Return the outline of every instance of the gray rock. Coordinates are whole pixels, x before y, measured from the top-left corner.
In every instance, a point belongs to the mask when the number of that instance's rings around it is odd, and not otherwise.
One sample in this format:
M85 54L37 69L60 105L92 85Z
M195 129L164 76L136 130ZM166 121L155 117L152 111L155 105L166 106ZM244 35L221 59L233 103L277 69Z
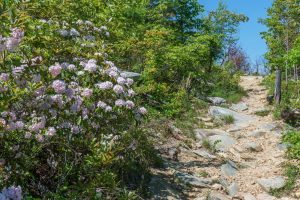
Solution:
M230 136L226 135L213 135L208 137L208 140L210 144L215 146L216 150L225 152L226 151L233 145L236 144L236 140Z
M254 142L248 142L250 143L246 144L245 148L250 151L259 152L263 150L262 146Z
M280 143L282 144L278 144L277 147L278 149L284 151L288 149L291 145L292 144L284 143Z
M136 79L140 77L141 75L141 74L133 72L125 71L123 71L121 72L124 78L131 78Z
M244 200L256 200L255 196L253 196L253 195L249 193L246 193L242 195Z
M195 150L193 151L196 155L209 159L214 159L217 157L204 150L200 149L199 150Z
M232 110L239 112L247 110L248 108L247 104L243 103L237 103L239 104L234 104L229 108Z
M266 192L268 192L272 189L277 189L281 188L285 185L285 181L284 177L280 176L276 176L278 177L264 178L258 179L257 182Z
M203 117L199 119L202 121L205 122L212 122L212 118L208 117Z
M219 183L225 188L227 188L230 184L229 183L223 175L219 180Z
M276 200L276 198L266 193L262 193L264 194L258 194L257 196L257 200Z
M274 123L266 123L268 124L264 124L259 127L261 129L267 131L273 131L277 129L279 129L279 128L278 124Z
M237 173L237 169L238 169L235 163L231 161L228 161L227 163L221 166L221 171L223 175L229 176L233 176Z
M224 98L218 97L208 97L207 99L214 105L220 105L227 102L226 101Z
M230 133L240 131L245 127L236 126L238 125L233 125L230 129L226 130Z
M198 140L202 140L208 138L209 136L218 135L228 135L228 133L224 131L216 129L195 129L194 132L195 136Z
M178 200L183 199L180 197L180 193L177 190L173 188L171 184L161 177L157 176L153 176L149 184L149 189L151 196L150 200Z
M233 197L237 194L239 189L238 190L238 185L236 183L232 183L227 189L228 195L232 197Z
M179 172L175 172L174 176L182 183L187 186L190 186L203 188L210 187L208 186L214 182L210 179L204 178L200 178L187 173Z
M207 200L207 197L205 196L203 197L198 197L193 200Z
M210 200L231 200L231 197L230 197L226 195L216 191L212 191L209 195L207 199Z
M240 113L238 113L229 109L224 108L215 106L211 106L209 109L209 114L215 118L222 118L222 117L230 115L235 119L234 124L234 125L242 127L248 126L252 122L256 119L255 118L249 115L244 114Z
M248 133L248 136L251 137L256 137L254 138L262 137L266 135L266 131L262 130L258 129L260 130L255 130Z

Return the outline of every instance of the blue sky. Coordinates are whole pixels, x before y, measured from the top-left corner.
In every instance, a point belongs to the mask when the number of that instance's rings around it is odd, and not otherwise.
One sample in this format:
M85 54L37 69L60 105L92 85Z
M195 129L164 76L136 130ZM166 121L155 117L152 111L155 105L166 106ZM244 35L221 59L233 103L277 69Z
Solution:
M261 37L259 33L267 29L266 27L258 22L258 18L265 18L267 13L266 14L267 9L271 6L273 0L222 0L228 6L229 10L239 13L244 14L249 17L249 21L240 25L239 30L240 44L247 53L253 63L259 56L262 56L266 51L266 46L264 41ZM216 9L218 4L219 0L199 0L200 4L204 5L206 10L210 11Z

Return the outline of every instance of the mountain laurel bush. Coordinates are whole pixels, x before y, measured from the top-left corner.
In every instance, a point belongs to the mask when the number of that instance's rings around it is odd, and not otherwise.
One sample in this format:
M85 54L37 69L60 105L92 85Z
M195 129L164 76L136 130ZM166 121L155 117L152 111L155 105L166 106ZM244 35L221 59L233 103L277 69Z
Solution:
M32 19L35 26L30 26L27 34L26 29L13 28L7 37L0 36L0 146L0 186L4 188L9 187L1 195L8 198L6 194L8 190L14 190L15 196L10 199L21 199L21 186L24 196L56 198L82 198L115 198L125 192L118 187L126 187L130 189L136 189L141 183L152 158L150 145L138 126L147 113L146 109L137 103L133 87L134 81L126 76L112 61L107 60L107 54L102 52L93 52L97 49L105 50L104 38L110 36L106 26L96 27L92 22L79 20L71 24L42 19Z

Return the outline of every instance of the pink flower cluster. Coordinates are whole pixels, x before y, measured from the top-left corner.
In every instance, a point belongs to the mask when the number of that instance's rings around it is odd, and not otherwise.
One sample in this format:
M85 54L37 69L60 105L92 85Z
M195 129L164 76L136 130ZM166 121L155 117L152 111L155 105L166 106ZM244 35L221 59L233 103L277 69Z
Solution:
M15 50L15 48L19 46L20 43L24 36L24 31L18 28L14 28L12 29L11 30L11 36L6 38L0 35L0 52L6 50L11 51Z

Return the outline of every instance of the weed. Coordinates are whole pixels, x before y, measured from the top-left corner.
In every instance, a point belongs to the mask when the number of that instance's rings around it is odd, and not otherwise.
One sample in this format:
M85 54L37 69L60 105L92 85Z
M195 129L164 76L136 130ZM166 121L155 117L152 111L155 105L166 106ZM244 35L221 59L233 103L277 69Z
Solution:
M233 124L235 120L233 116L231 115L226 115L222 117L222 119L225 123L226 124Z
M272 111L268 110L259 110L261 111L256 111L255 114L262 117L265 116L270 115L268 114Z
M199 172L198 171L198 176L206 178L210 175L206 172L207 171L202 170Z
M219 144L218 143L222 142L219 140L216 141L212 144L209 140L205 139L202 141L202 146L207 149L213 153L217 152L217 148L215 147Z

